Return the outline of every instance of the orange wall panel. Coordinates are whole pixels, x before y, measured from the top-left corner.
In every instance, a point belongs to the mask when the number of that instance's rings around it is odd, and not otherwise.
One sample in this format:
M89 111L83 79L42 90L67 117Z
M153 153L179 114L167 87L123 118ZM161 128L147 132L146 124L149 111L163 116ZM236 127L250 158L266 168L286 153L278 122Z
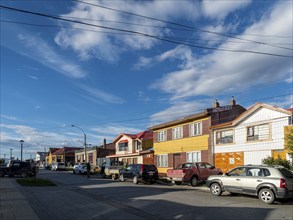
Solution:
M223 172L226 172L231 169L237 166L241 166L244 165L244 153L242 152L231 152L227 153L216 153L215 156L215 165L217 168L221 168Z

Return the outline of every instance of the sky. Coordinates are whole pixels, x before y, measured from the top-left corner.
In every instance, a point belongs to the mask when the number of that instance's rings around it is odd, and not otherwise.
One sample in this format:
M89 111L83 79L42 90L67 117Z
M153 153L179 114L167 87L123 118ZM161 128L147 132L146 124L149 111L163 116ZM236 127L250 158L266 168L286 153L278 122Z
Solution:
M1 130L0 157L20 157L20 140L24 140L22 156L26 159L35 157L37 151L47 151L51 147L60 147L64 146L81 147L86 133L87 143L93 146L102 145L104 137L109 144L121 133L136 134L154 125L200 112L211 107L213 102L217 99L222 106L227 105L233 95L238 104L248 108L257 102L261 102L287 109L292 107L293 99L293 53L292 22L293 2L289 0L236 0L204 0L200 1L178 0L145 1L135 0L85 0L81 1L49 0L36 1L1 0Z

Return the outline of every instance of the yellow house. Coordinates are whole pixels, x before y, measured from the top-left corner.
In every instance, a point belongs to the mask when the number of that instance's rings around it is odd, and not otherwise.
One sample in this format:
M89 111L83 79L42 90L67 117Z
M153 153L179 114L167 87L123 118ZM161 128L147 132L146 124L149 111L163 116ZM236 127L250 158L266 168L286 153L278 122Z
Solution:
M290 133L292 136L293 130L293 125L287 125L289 126L284 126L284 144L285 148L281 150L275 150L272 152L272 156L276 159L276 158L281 157L282 159L286 159L292 161L292 156L289 155L293 153L293 152L290 152L286 147L288 140L287 141L287 137Z
M221 107L218 102L215 102L212 108L207 109L202 112L179 119L153 126L148 128L154 132L153 138L154 140L154 160L159 172L162 176L166 175L168 169L174 168L183 163L188 162L205 162L214 163L210 137L211 132L210 130L210 126L231 121L247 109L241 106L236 104L234 99L231 99L230 105Z
M46 157L46 164L51 164L57 162L57 158L55 154L56 151L60 149L61 148L49 148L49 151Z

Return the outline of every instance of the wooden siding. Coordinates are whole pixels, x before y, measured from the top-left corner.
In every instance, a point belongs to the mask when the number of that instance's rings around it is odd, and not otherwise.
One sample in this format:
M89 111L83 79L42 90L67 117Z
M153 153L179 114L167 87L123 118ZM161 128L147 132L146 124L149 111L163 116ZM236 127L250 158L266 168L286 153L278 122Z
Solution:
M215 165L217 168L221 168L223 172L226 172L234 167L244 165L244 153L242 152L231 152L227 153L216 153L215 156Z
M208 150L208 141L209 135L203 135L201 136L196 136L187 138L177 139L176 140L160 142L154 143L154 150L156 155L159 154L163 154L176 153L193 151L202 150Z

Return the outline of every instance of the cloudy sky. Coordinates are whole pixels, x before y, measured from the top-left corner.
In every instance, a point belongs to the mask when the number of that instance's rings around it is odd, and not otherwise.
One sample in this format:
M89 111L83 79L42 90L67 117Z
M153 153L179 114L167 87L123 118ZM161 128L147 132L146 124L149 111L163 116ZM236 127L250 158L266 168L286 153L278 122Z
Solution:
M34 1L14 1L2 0L1 5L1 140L0 157L9 156L11 148L15 158L20 156L20 139L24 140L24 158L35 157L35 152L47 150L51 147L72 146L83 146L83 131L87 136L87 143L94 145L101 145L104 138L110 143L120 133L137 133L152 125L200 112L210 107L216 98L222 105L227 105L232 96L244 107L249 107L258 101L286 108L292 107L292 72L293 67L292 54L292 19L293 3L289 0L275 1L225 0L213 1L209 0L195 1L184 0L144 1L131 0L125 1L110 0L57 1L52 0Z

